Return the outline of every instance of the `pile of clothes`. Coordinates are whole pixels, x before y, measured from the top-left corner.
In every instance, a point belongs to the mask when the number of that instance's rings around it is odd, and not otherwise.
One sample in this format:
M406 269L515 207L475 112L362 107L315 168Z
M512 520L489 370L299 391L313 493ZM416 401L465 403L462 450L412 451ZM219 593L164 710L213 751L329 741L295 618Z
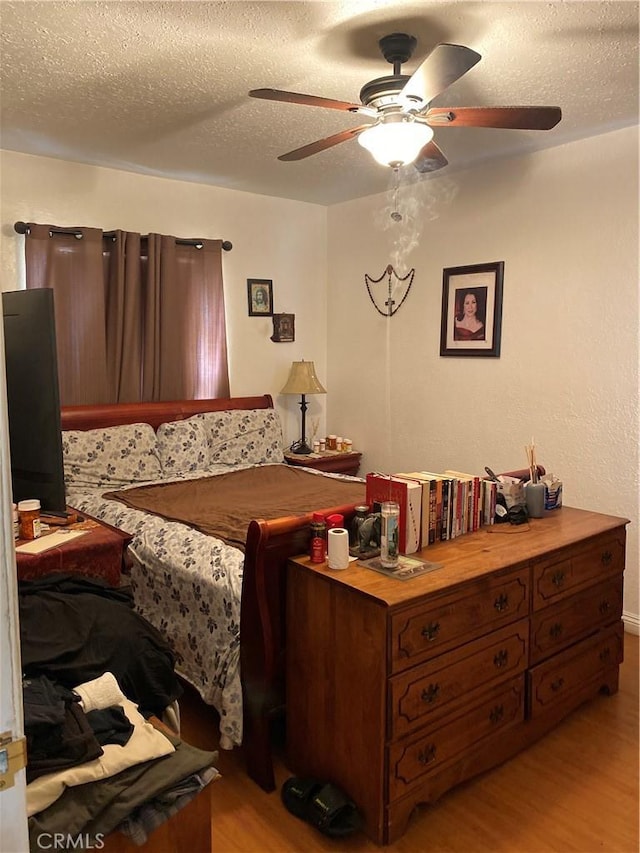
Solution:
M130 591L83 578L58 575L19 583L25 734L27 738L27 804L31 850L42 849L38 839L62 831L67 837L82 834L85 840L97 839L117 829L129 836L136 844L145 844L149 833L195 797L218 773L214 765L217 756L186 744L159 719L166 707L175 701L182 691L174 672L173 652L158 632L135 611Z

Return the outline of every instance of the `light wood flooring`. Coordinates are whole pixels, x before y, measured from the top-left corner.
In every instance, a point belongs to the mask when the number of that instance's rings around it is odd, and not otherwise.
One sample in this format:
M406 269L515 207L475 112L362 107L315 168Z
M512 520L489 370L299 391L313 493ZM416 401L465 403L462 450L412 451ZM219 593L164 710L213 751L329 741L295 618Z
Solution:
M245 775L240 750L221 752L218 765L223 777L211 786L212 820L212 844L214 853L301 853L386 850L393 853L541 853L556 851L580 853L639 853L638 673L638 636L626 634L619 693L611 697L601 696L577 710L545 738L501 766L445 794L436 804L417 809L403 838L386 848L378 848L362 834L335 842L285 811L277 791L267 795ZM190 688L181 702L183 738L205 749L217 749L216 715ZM275 767L278 787L291 775L280 756Z

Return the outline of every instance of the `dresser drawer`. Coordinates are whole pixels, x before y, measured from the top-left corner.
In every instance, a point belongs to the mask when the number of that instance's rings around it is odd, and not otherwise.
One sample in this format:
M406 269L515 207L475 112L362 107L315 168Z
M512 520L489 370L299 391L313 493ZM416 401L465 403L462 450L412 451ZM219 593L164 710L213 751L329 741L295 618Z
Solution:
M396 673L441 654L463 643L527 616L529 599L529 568L522 569L466 585L455 593L447 594L419 607L415 607L393 614L391 626L391 671Z
M535 562L533 566L533 610L539 610L575 592L600 580L621 574L624 570L625 548L625 534L623 529L618 532L605 534L585 541L577 545L558 551L554 556Z
M440 726L424 729L419 737L404 740L389 747L389 800L399 798L428 774L439 771L445 764L484 739L507 727L524 719L524 677L523 675L484 694L477 704Z
M576 706L597 691L599 682L606 671L612 667L616 667L623 661L623 623L620 622L586 639L530 670L528 674L528 715L532 718L536 718L558 705L566 705L568 710Z
M395 739L426 723L432 724L445 714L449 715L463 705L472 701L474 691L479 692L498 680L503 681L514 677L526 669L529 631L528 620L525 619L487 635L479 640L468 643L461 648L451 651L391 679L390 683L389 738Z
M531 632L531 663L537 663L608 624L619 621L622 615L623 599L623 576L615 578L596 585L535 613L532 619Z

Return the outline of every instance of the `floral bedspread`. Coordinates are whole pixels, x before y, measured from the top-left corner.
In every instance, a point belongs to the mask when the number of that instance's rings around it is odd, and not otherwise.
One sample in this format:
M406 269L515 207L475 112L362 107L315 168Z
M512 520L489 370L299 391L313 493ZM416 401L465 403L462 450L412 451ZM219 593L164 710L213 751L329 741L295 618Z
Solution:
M119 501L103 499L106 485L78 485L69 488L66 499L69 505L134 535L128 550L133 558L131 580L136 610L158 629L172 646L176 655L176 672L199 691L203 700L215 708L220 716L220 748L230 749L242 742L242 695L240 675L240 611L244 554L239 550L210 535L202 533L189 526L127 507ZM205 473L213 476L253 465L211 465ZM328 474L305 468L317 476L363 482L357 478L341 474ZM194 472L152 482L171 482L202 476L203 472Z
M239 550L183 524L168 521L102 498L103 487L69 492L68 504L134 535L129 549L133 559L131 579L136 609L165 636L175 651L177 672L198 690L204 701L216 708L220 717L220 747L228 749L242 742L242 699L240 677L240 606L244 554Z

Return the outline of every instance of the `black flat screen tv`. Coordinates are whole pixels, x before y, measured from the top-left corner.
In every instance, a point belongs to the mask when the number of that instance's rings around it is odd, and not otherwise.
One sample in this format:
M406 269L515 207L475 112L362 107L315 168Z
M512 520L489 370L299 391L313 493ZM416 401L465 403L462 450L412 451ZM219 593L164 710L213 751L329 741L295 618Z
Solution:
M38 498L44 513L66 516L66 511L58 378L53 289L42 289L2 292L9 434L13 501Z

